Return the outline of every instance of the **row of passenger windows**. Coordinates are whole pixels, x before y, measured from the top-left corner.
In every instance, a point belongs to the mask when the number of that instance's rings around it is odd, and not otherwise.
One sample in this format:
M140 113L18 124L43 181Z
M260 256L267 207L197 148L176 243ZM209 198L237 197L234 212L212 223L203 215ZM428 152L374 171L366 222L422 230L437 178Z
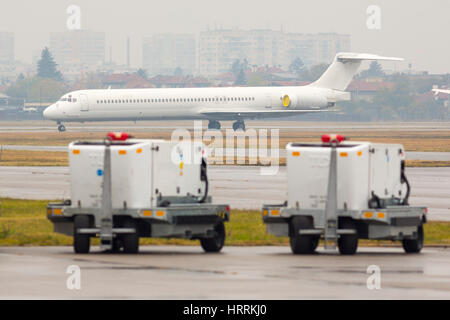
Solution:
M217 98L173 98L169 99L165 98L155 99L117 99L97 100L97 104L108 103L162 103L169 102L167 103L174 102L203 102L226 101L253 101L256 99L253 97L232 97L224 98L226 97L221 98L215 97Z

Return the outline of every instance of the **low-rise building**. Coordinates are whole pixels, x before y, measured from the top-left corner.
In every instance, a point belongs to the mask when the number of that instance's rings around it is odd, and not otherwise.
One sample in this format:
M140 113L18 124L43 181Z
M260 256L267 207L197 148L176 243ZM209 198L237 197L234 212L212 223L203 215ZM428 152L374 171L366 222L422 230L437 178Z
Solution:
M349 85L346 91L350 91L352 95L352 99L359 100L363 100L372 101L373 97L381 90L386 89L390 90L396 85L392 82L387 82L380 79L376 80L364 79L359 80L353 80Z

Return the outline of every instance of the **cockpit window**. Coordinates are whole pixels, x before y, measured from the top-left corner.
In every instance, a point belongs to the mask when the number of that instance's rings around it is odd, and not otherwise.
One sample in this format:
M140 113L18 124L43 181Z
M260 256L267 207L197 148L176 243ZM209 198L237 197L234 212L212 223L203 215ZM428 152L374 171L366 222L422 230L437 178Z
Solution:
M63 97L58 101L65 102L73 102L73 103L77 102L77 98L73 98L70 96L68 97Z

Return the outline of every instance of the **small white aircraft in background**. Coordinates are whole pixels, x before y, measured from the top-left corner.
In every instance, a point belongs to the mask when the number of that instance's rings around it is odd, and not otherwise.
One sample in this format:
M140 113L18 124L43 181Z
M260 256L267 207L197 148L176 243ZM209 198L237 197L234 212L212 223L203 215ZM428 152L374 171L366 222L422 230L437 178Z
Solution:
M36 109L38 108L31 107L23 107L22 111L24 112L28 112L30 113L39 111Z
M402 58L386 57L371 54L351 53L338 53L329 67L317 81L305 86L273 87L244 87L137 89L117 89L81 90L68 93L44 111L45 118L57 121L59 131L65 131L64 122L107 121L170 120L179 120L198 119L209 120L208 129L221 129L220 120L233 120L233 130L245 130L245 119L259 119L290 116L305 113L329 111L329 107L334 107L337 102L350 100L350 93L345 91L363 60L375 60L402 61Z
M440 93L442 93L449 94L450 96L450 89L432 89L432 90L435 94L436 95Z

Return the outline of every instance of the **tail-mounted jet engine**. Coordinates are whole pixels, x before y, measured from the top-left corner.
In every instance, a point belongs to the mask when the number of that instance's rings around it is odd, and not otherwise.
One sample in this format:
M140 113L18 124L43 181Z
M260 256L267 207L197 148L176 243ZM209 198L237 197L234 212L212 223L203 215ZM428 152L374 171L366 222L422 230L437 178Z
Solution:
M303 109L312 108L316 109L329 107L330 105L326 97L314 94L301 94L297 95L285 94L282 99L282 104L284 108L297 109Z

